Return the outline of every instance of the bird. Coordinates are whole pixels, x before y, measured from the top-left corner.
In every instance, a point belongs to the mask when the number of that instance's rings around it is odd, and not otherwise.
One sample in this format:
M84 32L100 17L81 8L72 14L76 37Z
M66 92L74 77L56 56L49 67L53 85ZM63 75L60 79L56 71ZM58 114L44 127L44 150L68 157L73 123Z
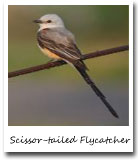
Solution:
M88 69L86 65L82 60L82 56L83 56L80 50L77 46L74 34L67 29L66 28L62 19L56 14L47 14L37 19L32 22L39 24L39 28L37 32L37 38L38 46L43 53L47 56L54 61L62 60L68 63L69 64L73 65L73 66L79 73L85 81L92 89L95 93L101 100L105 105L110 112L114 117L119 118L119 117L117 113L109 103L104 95L100 90L95 84L94 82L87 73Z

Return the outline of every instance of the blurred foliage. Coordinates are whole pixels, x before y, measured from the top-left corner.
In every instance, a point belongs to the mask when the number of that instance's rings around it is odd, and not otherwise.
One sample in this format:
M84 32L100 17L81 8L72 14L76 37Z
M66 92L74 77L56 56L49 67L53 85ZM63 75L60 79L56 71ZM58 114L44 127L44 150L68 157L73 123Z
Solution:
M87 53L95 51L118 46L128 44L129 26L128 18L129 16L129 10L128 6L123 5L123 6L116 5L112 6L108 5L102 6L53 6L30 6L25 5L19 6L9 5L8 17L9 15L8 21L9 25L8 32L9 42L8 46L9 52L9 71L17 70L23 68L29 67L35 65L46 63L49 59L43 55L37 46L36 35L37 30L38 26L31 21L38 18L45 14L52 13L58 14L64 21L67 28L75 34L76 39L78 46L82 51L82 53ZM85 61L88 66L90 70L90 74L95 76L94 79L101 81L100 79L104 79L108 82L113 80L117 81L123 81L123 85L124 83L128 84L128 53L123 52L118 54L98 58ZM47 79L49 76L60 80L69 76L72 76L72 81L79 81L80 77L73 77L75 71L69 66L62 67L58 67L48 71L43 71L19 77L23 79L30 78L42 80L43 76L43 80Z

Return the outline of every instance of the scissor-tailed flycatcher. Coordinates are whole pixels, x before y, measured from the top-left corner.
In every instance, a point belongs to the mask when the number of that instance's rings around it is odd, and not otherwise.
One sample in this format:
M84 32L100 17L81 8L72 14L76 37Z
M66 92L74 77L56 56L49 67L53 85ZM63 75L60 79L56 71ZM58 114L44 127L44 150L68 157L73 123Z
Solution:
M87 69L86 65L84 63L81 59L82 55L76 44L74 36L71 32L66 29L62 20L58 15L54 14L49 14L42 16L40 19L34 20L34 22L39 24L40 26L39 31L38 29L37 36L38 44L43 53L49 57L53 59L59 60L63 60L70 64L71 64L76 68L88 85L90 85L90 86L96 94L102 101L108 109L112 114L114 116L118 118L118 116L116 112L107 101L105 96L103 94L96 86L89 76L86 71Z

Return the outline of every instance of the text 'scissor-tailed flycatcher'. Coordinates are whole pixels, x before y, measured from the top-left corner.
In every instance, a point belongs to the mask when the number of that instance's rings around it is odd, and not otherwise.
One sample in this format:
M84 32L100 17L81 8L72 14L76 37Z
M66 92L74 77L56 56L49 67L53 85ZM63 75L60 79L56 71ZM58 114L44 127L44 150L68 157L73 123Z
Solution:
M43 53L49 57L53 59L59 60L63 60L70 64L71 64L75 67L86 82L93 90L96 94L102 101L108 109L112 114L114 116L118 118L118 116L116 112L107 101L105 96L103 94L96 86L89 76L86 71L87 69L86 65L84 63L81 59L82 55L76 44L74 36L71 32L66 29L62 20L58 15L54 14L48 14L43 16L39 19L33 21L41 26L40 27L37 33L37 35L38 45Z

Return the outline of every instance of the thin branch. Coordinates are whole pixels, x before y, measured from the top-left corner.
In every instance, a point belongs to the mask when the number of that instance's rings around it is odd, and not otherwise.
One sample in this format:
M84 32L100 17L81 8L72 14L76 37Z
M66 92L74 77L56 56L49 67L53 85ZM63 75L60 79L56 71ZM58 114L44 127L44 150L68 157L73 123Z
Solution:
M46 69L51 69L49 68L60 66L66 64L66 62L65 62L61 60L62 61L49 62L45 64L40 65L27 68L19 70L13 72L9 72L8 74L8 78L10 78L21 75L30 73ZM90 59L93 58L101 56L103 56L115 53L124 51L129 50L129 46L127 45L123 45L125 46L121 46L113 48L103 50L90 53L86 54L82 56L82 60Z

